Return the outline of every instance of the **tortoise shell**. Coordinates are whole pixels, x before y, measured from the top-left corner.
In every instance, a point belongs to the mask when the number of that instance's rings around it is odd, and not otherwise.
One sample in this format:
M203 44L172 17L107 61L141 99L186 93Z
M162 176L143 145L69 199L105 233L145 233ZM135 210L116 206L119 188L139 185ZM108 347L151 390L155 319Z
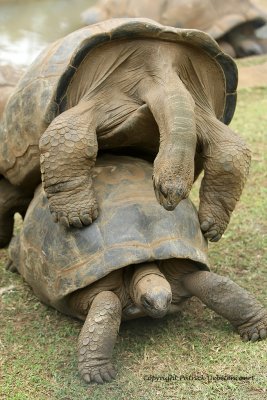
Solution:
M157 0L153 2L153 8L150 0L100 0L96 5L85 10L80 16L84 24L92 24L105 19L123 17L142 17L151 18L164 25L168 25L183 28L197 29L202 30L210 34L213 38L218 39L234 28L247 22L252 23L255 29L265 24L267 20L267 15L265 11L260 9L250 0L233 0L229 1L213 0Z
M213 38L218 39L234 28L245 23L251 23L255 29L260 27L266 23L267 19L267 14L256 6L251 0L233 0L229 1L211 0L169 0L168 4L162 14L162 19L159 21L163 24L168 24L181 27L182 28L193 28L205 31L213 37Z
M53 222L46 197L40 186L37 190L35 196L28 209L20 235L11 247L11 258L15 266L41 300L63 312L68 314L67 296L76 290L88 286L113 271L133 264L173 258L183 258L195 261L200 269L208 269L207 242L201 232L196 208L189 199L181 201L174 211L170 213L161 207L156 201L151 183L152 165L148 162L137 158L122 156L105 155L98 159L94 172L94 180L99 208L99 216L91 225L81 229L64 227Z
M23 70L16 67L12 65L4 64L5 65L0 65L0 118L1 118L4 111L5 106L9 98L20 78L23 72Z
M218 72L216 79L216 90L212 89L212 95L216 104L215 111L217 118L228 124L231 120L235 109L236 101L237 69L233 60L222 52L215 41L206 33L196 30L167 27L148 19L113 19L80 29L57 41L44 50L27 71L20 81L15 91L7 104L3 127L0 131L0 139L3 144L0 148L0 171L14 184L21 185L22 171L25 167L30 176L40 176L39 165L39 138L54 118L66 109L67 90L70 83L75 84L75 75L78 69L82 68L85 57L90 56L90 50L113 41L132 40L143 38L147 39L173 42L187 47L196 49L215 66L214 70ZM202 73L207 75L208 71L202 63L198 63L197 68L202 69Z

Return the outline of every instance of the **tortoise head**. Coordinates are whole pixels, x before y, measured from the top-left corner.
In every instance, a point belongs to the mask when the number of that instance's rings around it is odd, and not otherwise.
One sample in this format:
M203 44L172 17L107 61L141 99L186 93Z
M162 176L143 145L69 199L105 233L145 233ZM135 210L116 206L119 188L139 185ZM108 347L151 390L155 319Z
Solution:
M132 278L130 290L131 296L135 304L144 311L146 315L155 318L160 318L166 315L172 300L172 294L170 285L162 273L161 273L156 264L152 263L146 263L136 266L134 274Z

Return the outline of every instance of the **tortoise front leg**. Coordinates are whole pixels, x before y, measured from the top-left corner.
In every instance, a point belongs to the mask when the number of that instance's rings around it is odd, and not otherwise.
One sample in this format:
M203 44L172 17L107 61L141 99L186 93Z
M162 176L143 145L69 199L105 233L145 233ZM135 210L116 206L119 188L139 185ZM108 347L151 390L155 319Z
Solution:
M94 122L90 118L90 114L85 104L79 105L59 115L49 126L42 136L39 143L41 155L40 160L43 186L49 201L49 207L55 221L59 221L66 226L72 225L76 227L81 227L84 225L89 225L97 216L97 206L94 193L91 172L95 162L98 148Z
M220 315L227 319L238 331L243 340L247 341L249 340L253 342L260 339L265 339L267 336L267 311L251 294L228 278L220 276L214 273L206 271L197 271L184 276L183 280L183 284L190 294L197 297L210 308Z
M110 381L116 377L116 372L111 362L112 353L116 341L119 328L121 322L122 308L119 298L112 292L108 291L104 291L96 295L93 301L78 339L78 368L81 375L87 383L92 382L102 383Z

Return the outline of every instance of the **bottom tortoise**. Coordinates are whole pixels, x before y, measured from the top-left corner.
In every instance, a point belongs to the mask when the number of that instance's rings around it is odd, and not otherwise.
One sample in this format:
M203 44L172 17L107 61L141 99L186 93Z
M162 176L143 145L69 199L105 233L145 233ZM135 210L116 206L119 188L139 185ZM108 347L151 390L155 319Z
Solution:
M53 222L44 192L39 187L27 212L20 235L12 240L10 247L10 269L18 271L30 285L40 300L64 313L81 319L85 321L78 340L78 367L84 381L101 383L112 380L116 374L111 359L121 320L147 316L158 318L170 313L180 310L180 304L192 296L196 296L210 308L230 321L244 340L256 341L267 337L267 311L254 297L229 279L218 275L209 271L206 240L201 233L197 212L190 200L183 200L171 214L157 203L151 185L152 165L146 161L130 157L106 155L99 159L94 170L94 177L100 210L99 217L93 224L81 230L73 227L69 229Z

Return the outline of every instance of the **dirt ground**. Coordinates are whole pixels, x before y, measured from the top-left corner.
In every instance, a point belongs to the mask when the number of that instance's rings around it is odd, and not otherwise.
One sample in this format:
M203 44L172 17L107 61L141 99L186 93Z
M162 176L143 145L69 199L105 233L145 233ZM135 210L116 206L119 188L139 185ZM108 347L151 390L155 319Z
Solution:
M264 56L252 57L240 60L236 60L237 65L239 73L238 88L240 89L245 88L258 87L262 87L267 86L267 57L265 54Z

